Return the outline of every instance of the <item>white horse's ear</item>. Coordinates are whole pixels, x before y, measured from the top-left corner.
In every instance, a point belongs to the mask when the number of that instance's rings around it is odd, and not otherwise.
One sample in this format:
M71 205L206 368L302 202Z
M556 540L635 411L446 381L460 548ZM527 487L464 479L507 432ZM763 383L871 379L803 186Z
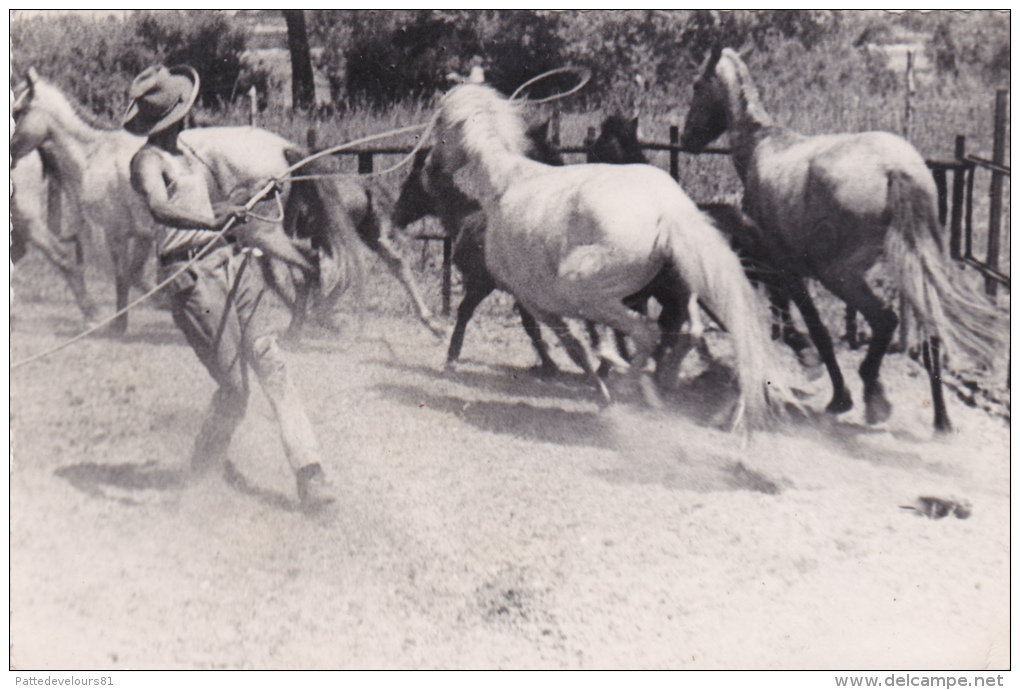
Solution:
M28 70L26 78L30 86L34 86L39 79L39 76L33 65Z

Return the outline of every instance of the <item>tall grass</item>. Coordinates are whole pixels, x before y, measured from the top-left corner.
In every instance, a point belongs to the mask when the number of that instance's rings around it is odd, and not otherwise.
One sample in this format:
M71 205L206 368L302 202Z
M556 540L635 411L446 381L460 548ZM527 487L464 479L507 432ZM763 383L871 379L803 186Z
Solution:
M747 63L767 108L776 123L807 134L880 130L903 134L905 104L905 76L887 73L841 37L832 37L809 51L794 42L779 43L750 56ZM951 160L956 135L967 136L967 151L991 158L994 89L978 75L964 71L958 77L946 74L921 75L918 91L911 96L912 118L908 138L927 159ZM434 100L406 102L385 111L356 106L341 114L315 116L274 106L257 113L257 124L307 147L311 130L314 134L316 148L321 149L377 133L426 122L433 112ZM680 154L680 184L696 200L739 199L741 187L728 156ZM656 86L657 90L639 97L642 141L668 143L670 125L682 126L691 99L691 82ZM527 116L535 122L550 117L554 108L562 109L560 135L561 146L580 147L590 127L599 127L609 110L572 111L568 101L535 107ZM438 308L441 244L404 241L404 254L411 259L434 304ZM372 280L370 308L408 313L408 299L380 265ZM198 111L194 118L199 125L248 125L250 114L244 99L219 109ZM975 187L975 254L983 256L986 243L988 174L979 172ZM1002 270L1009 271L1009 200L1007 180L1003 224ZM416 140L412 134L372 143L376 146L411 148ZM398 172L378 180L392 194L396 195L405 173ZM409 228L412 234L430 234L440 231L433 220ZM668 169L668 153L648 151L651 164ZM375 161L376 170L389 166L399 158L380 154ZM343 165L353 174L357 169L357 156L343 155ZM582 162L583 156L567 155L567 163Z

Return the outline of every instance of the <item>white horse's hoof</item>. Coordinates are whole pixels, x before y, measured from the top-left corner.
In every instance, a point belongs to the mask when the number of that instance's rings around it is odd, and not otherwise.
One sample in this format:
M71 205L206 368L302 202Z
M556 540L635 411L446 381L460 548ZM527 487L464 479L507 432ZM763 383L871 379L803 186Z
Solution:
M639 385L645 402L648 407L652 409L659 410L663 408L663 404L652 378L643 373L639 378Z
M597 354L600 359L620 371L625 373L630 371L631 366L630 363L623 359L615 349L609 345L605 343L599 347Z

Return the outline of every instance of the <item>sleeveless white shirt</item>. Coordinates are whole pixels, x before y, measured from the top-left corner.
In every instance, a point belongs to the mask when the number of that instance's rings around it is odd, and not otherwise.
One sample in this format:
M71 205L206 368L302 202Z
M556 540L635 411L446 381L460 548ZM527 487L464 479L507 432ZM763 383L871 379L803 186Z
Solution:
M173 205L187 209L206 218L210 223L215 219L209 194L208 183L204 164L186 149L182 147L182 155L174 155L158 147L154 147L166 164L168 169L173 171L172 180L167 188L169 200ZM199 248L209 241L215 232L204 229L181 229L160 224L160 231L157 237L157 250L160 256L176 251Z

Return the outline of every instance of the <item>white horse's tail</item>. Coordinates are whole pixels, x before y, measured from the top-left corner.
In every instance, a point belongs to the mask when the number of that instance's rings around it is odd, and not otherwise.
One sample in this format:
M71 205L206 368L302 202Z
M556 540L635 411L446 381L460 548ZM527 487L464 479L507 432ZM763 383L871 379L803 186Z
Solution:
M779 365L764 317L766 311L748 280L738 258L711 220L685 198L690 205L689 209L678 209L678 213L661 221L665 225L671 257L677 269L690 288L712 311L728 332L736 354L736 371L745 419L749 428L764 428L783 415L787 404L799 405L786 383L786 374Z
M1001 346L1003 332L1000 313L986 300L951 281L952 267L943 249L935 199L907 173L894 170L888 174L887 210L893 217L885 241L885 254L887 265L897 284L920 319L925 333L931 336L938 336L947 346L950 353L965 354L980 365L990 367Z

